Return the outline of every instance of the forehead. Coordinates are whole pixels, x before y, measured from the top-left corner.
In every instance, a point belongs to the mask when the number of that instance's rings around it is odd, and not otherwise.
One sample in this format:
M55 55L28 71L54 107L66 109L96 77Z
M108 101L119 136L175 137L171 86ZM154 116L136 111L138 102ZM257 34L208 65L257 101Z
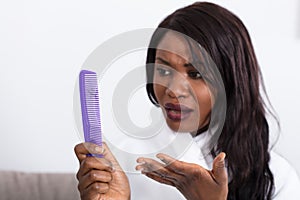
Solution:
M163 37L159 43L157 47L157 51L156 54L158 57L158 55L167 56L171 54L180 57L185 60L189 61L192 60L192 56L191 49L188 42L187 38L186 38L178 33L172 32L167 32Z

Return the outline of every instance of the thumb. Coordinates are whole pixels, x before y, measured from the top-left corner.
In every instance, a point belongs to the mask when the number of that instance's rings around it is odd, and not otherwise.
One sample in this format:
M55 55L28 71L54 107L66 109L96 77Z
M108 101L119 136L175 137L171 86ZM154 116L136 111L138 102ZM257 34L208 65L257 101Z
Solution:
M226 154L223 152L219 153L213 162L213 168L212 172L214 176L217 183L220 184L227 184L228 182L228 177L225 165L225 158Z
M111 151L108 146L105 142L103 142L102 146L103 150L102 148L103 152L103 157L111 162L114 170L119 170L123 171L120 165L115 157Z

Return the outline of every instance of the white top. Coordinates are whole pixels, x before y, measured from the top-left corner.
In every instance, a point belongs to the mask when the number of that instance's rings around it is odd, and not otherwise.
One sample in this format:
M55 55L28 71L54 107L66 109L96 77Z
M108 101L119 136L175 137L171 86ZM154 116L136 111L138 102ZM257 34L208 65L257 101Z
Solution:
M139 173L133 172L133 170L137 163L132 161L141 155L136 155L134 159L124 159L124 155L123 155L120 163L124 170L127 174L130 183L131 191L131 199L134 200L182 200L186 198L174 187L159 183ZM212 162L213 160L211 156L203 156L203 155L200 149L205 143L207 134L204 133L194 138L188 133L180 133L174 136L174 132L173 133L167 126L163 131L167 139L177 138L178 139L168 146L168 150L162 149L162 151L156 152L153 155L160 152L166 153L182 161L198 164L207 169L212 169ZM272 151L271 152L270 168L274 176L275 186L274 200L280 200L291 199L300 200L300 181L295 170L284 158ZM122 149L122 144L126 147L129 152L137 151L135 152L146 152L147 150L146 144L145 146L133 144L129 145L124 139L121 145L120 143L118 148ZM183 153L179 154L176 150L177 146L181 146L181 151L184 149ZM155 143L153 143L150 149L154 148ZM161 146L157 146L158 150L160 150ZM182 140L182 144L177 142ZM138 149L134 148L138 145ZM118 160L120 159L117 155ZM113 149L113 153L115 153Z

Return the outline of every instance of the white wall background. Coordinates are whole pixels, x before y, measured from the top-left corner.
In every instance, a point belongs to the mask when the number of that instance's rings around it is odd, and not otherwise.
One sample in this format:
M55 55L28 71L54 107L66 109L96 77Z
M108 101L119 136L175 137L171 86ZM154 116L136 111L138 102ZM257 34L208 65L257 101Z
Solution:
M52 1L30 0L24 1L18 0L0 1L0 150L0 169L18 170L40 172L76 172L78 164L72 149L80 140L75 129L73 118L73 92L75 82L82 64L91 52L103 42L113 36L129 30L140 28L154 28L168 14L180 7L190 4L195 1L179 0L152 1L138 0L125 1L75 0ZM249 29L261 67L270 99L280 119L282 130L280 139L276 146L276 150L292 163L300 174L300 124L299 120L300 112L300 77L300 1L296 0L283 1L277 0L273 1L259 0L246 1L228 0L213 1L221 4L238 15Z

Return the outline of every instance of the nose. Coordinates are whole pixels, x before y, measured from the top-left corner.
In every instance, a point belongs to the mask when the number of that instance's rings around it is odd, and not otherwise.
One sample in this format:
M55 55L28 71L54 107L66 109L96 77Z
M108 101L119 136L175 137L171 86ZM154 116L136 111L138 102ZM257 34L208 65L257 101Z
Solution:
M185 98L188 96L189 92L189 83L187 79L181 74L177 72L178 73L174 73L173 77L170 80L165 91L168 96L172 98Z

